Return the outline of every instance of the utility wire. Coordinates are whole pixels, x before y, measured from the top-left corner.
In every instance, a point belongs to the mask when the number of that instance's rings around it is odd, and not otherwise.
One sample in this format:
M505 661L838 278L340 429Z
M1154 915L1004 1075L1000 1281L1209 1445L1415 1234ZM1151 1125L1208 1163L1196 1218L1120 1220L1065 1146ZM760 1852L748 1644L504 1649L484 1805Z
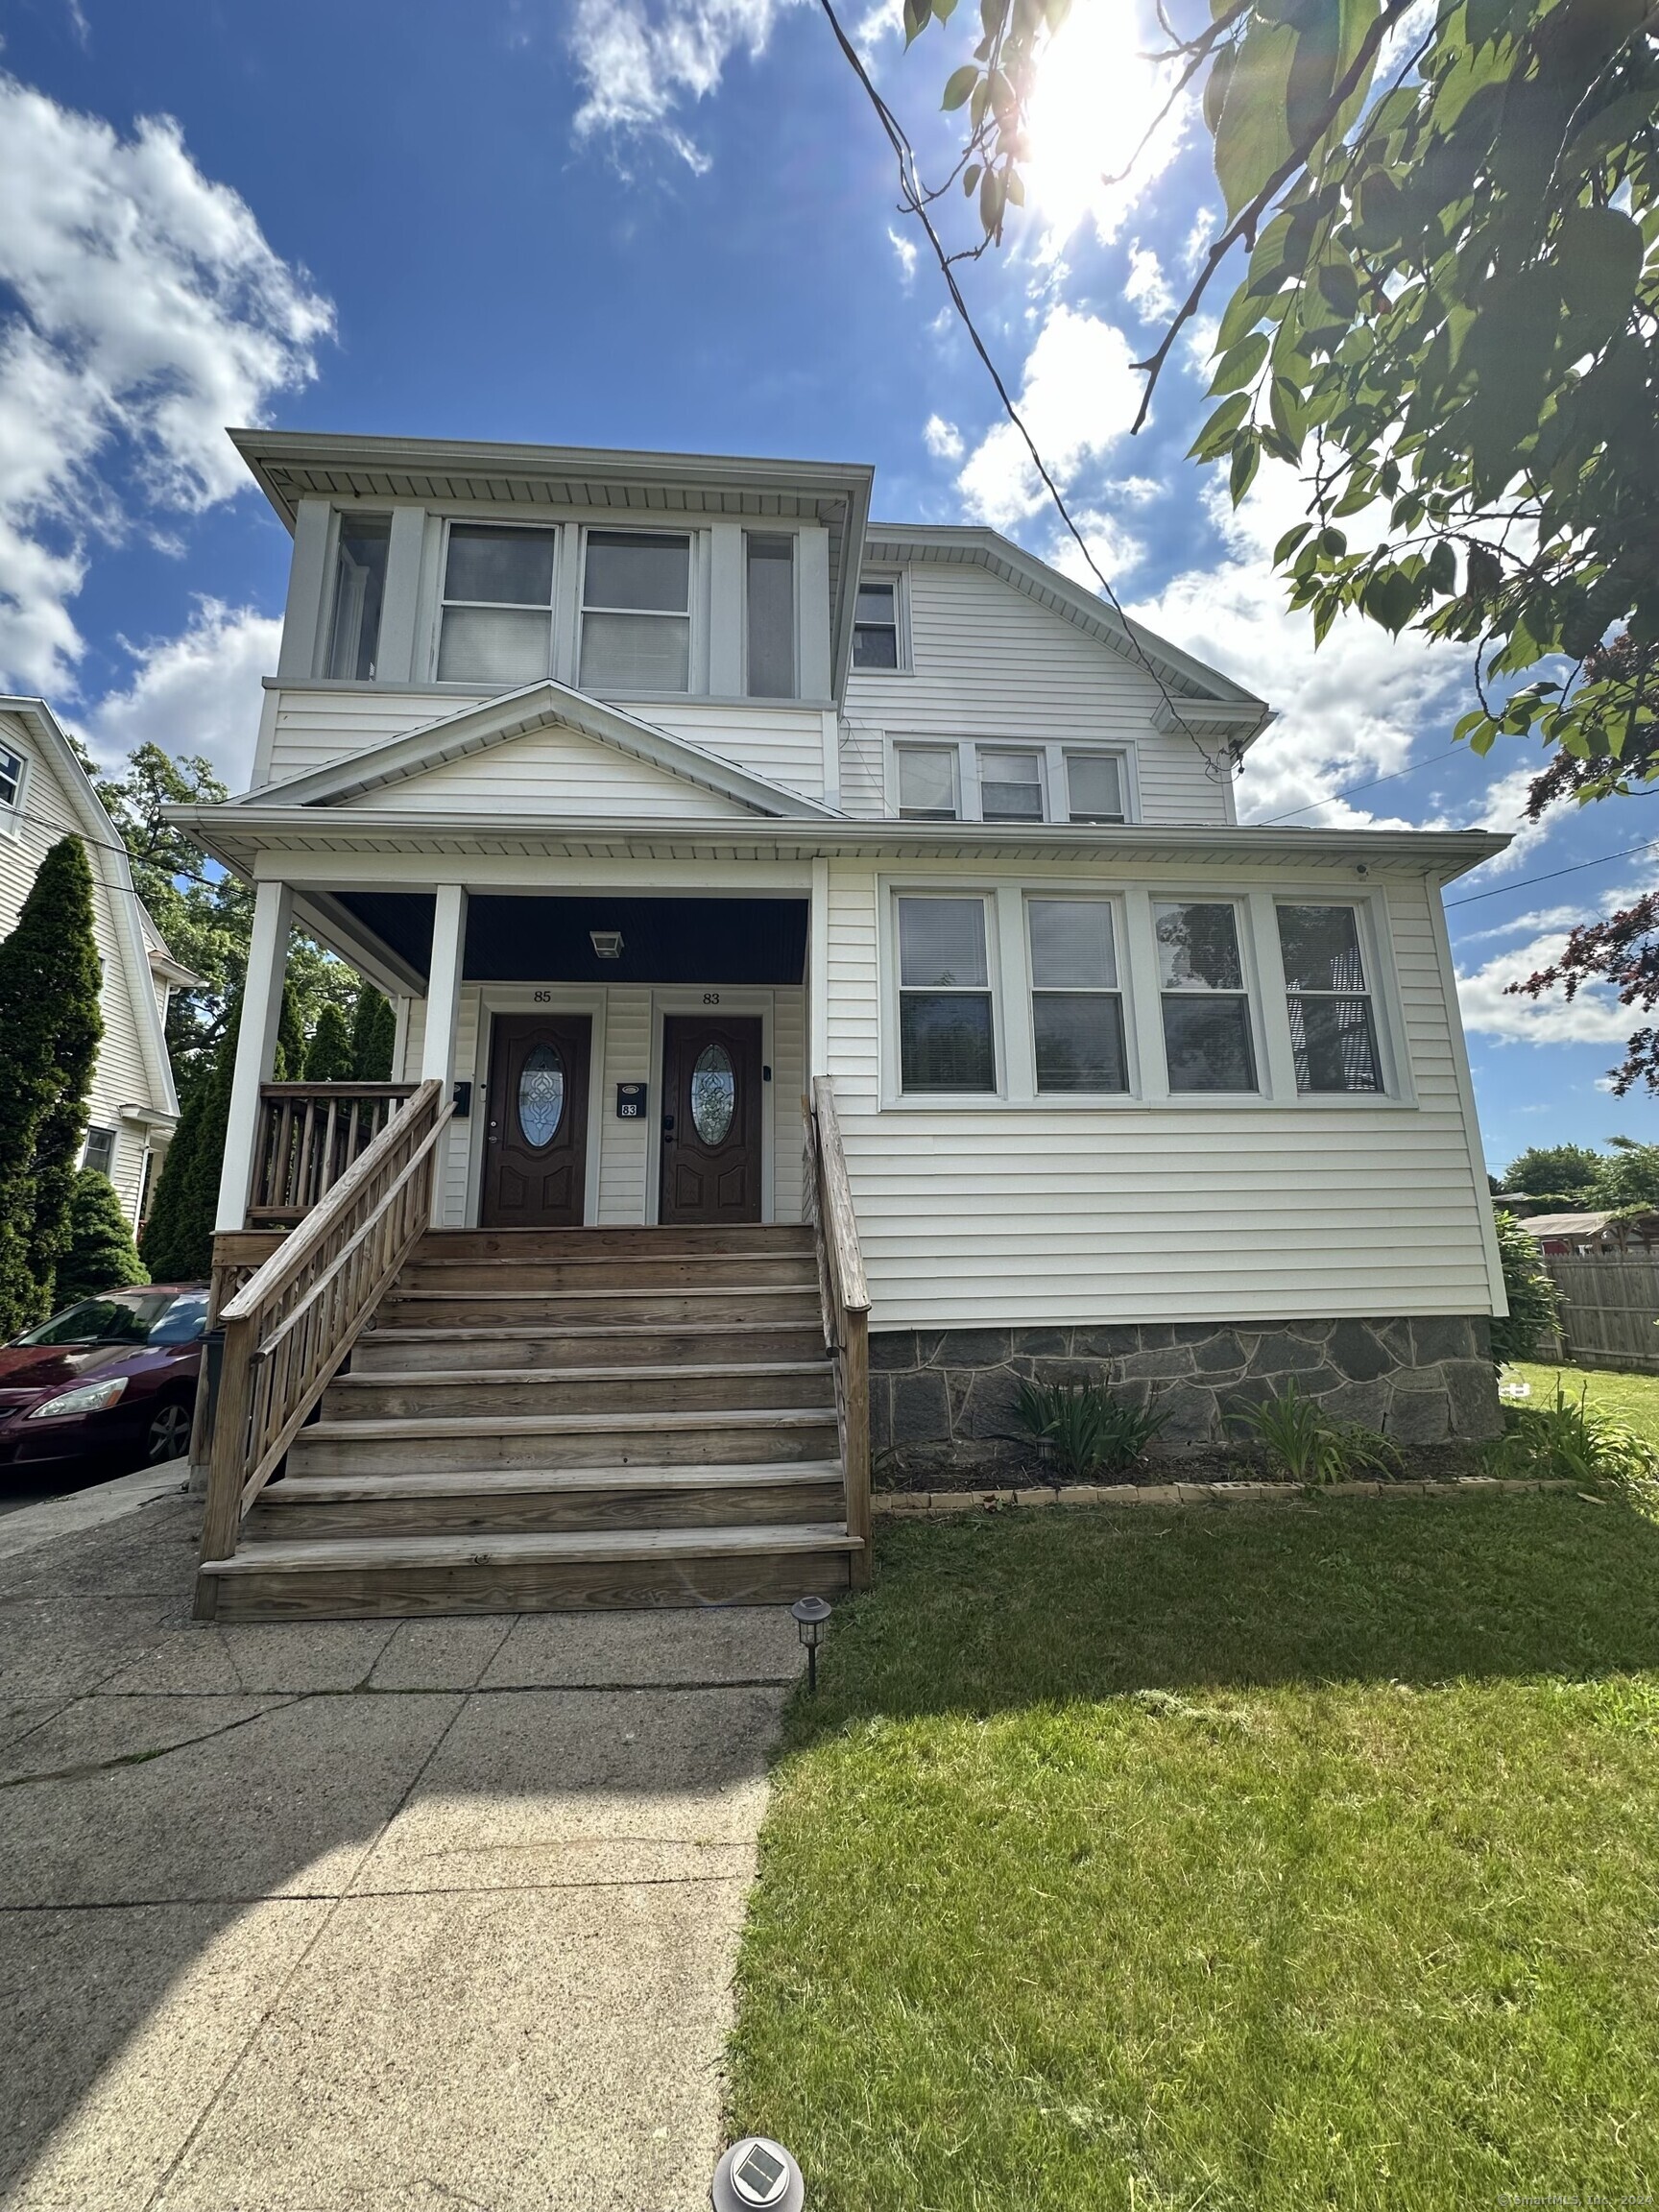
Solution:
M1576 873L1602 866L1659 848L1659 838L1629 849L1598 858L1497 886L1462 899L1445 902L1448 910Z
M932 221L911 141L876 85L837 16L831 0L819 1L843 55L866 93L896 157L904 207L921 222L949 291L953 307L992 382L1004 412L1025 446L1033 466L1059 515L1109 605L1117 614L1135 656L1153 680L1173 721L1198 752L1212 780L1219 781L1237 772L1239 757L1234 744L1218 756L1213 755L1182 714L1163 676L1141 644L1114 589L1092 553L976 326L958 283L953 267Z
M1398 780L1436 763L1441 757L1433 756L1427 759L1364 782L1349 786L1294 809L1251 825L1255 827L1267 827L1293 819L1299 815Z

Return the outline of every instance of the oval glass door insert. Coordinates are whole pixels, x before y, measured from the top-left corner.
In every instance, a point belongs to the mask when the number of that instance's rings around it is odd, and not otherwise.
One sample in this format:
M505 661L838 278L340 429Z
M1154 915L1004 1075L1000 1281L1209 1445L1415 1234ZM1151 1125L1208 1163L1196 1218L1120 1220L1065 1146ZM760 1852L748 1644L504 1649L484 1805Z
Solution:
M735 1082L733 1062L724 1045L710 1042L698 1055L691 1076L691 1118L700 1140L710 1148L724 1142L733 1121L735 1102Z
M535 1046L523 1061L518 1088L517 1112L523 1141L532 1149L542 1149L553 1141L562 1120L565 1096L565 1074L563 1059L556 1047L545 1043Z

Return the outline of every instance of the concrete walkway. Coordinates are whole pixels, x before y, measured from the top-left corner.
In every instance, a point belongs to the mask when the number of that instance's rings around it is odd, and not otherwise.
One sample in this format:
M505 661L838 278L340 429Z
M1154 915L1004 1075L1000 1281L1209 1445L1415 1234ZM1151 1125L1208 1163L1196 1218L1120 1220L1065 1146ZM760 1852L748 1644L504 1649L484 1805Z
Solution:
M500 2212L676 2212L706 2204L717 2135L730 1980L764 1799L764 1760L800 1653L787 1614L766 1609L365 1623L197 1625L187 1618L197 1507L174 1495L0 1558L0 2206L84 2212L432 2212L459 2206Z

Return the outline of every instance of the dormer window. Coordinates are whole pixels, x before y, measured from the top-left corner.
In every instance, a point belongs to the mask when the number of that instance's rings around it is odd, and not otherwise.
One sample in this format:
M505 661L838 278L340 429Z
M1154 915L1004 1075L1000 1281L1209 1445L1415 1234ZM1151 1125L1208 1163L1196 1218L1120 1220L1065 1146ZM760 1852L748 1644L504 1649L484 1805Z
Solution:
M390 547L390 517L346 513L339 517L330 631L325 674L336 681L371 681L375 677L380 626Z
M688 691L690 674L690 591L691 547L689 536L592 530L587 536L584 574L580 680L582 688L604 695Z
M448 530L437 673L440 681L474 684L495 689L511 688L547 678L551 665L553 580L556 534L543 527L513 527L455 522Z

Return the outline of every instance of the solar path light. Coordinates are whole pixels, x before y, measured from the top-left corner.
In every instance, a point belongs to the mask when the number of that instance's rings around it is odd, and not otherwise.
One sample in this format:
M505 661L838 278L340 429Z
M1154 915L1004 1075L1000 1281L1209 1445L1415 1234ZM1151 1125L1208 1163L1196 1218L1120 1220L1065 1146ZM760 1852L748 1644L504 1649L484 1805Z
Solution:
M791 1605L791 1613L797 1623L801 1643L806 1648L808 1659L808 1687L811 1694L816 1694L816 1656L824 1626L831 1616L831 1606L819 1596L805 1596Z
M798 2164L788 2151L772 2139L751 2135L731 2146L718 2164L710 2192L710 2202L716 2212L803 2212L805 2201L804 2182Z

